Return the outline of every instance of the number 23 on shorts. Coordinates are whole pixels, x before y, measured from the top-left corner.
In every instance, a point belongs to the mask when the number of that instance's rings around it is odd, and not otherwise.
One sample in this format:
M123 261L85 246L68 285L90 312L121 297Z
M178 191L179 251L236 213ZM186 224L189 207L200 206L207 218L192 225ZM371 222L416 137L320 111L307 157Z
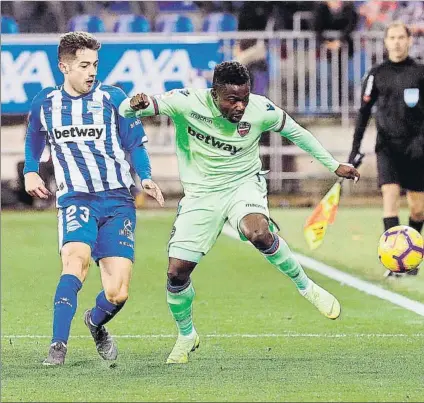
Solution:
M92 215L89 208L84 206L71 205L58 210L59 227L58 225L59 233L59 249L67 242L83 242L93 246L97 236L97 226L96 221Z

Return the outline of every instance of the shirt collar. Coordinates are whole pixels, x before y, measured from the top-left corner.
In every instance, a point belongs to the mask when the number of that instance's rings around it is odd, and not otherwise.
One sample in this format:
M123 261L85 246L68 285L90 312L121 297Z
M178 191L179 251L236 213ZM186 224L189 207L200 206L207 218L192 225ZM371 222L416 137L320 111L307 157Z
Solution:
M80 96L72 96L66 92L63 85L60 87L61 91L68 97L72 99L79 99L87 96L93 93L101 84L101 82L97 80L94 83L92 88L88 93L79 95Z
M410 65L414 64L414 59L412 59L409 55L407 58L399 62L394 62L389 59L388 59L391 65L399 66Z

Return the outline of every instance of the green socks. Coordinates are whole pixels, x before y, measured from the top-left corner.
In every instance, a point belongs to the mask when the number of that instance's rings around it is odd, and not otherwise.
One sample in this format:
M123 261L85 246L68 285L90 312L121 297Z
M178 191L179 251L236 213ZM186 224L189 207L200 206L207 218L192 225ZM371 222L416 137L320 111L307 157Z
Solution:
M271 248L262 252L266 259L280 271L288 276L295 284L297 288L301 291L306 289L309 283L309 279L301 266L290 250L286 242L275 234L275 241ZM167 293L167 302L171 313L176 323L180 335L187 336L193 332L192 307L193 301L195 296L195 292L191 282L188 286L174 287L168 286ZM168 289L172 289L178 292L172 292Z
M193 330L192 311L192 305L195 294L195 292L191 282L186 288L181 291L174 293L167 290L167 302L171 313L175 321L180 334L184 336L187 336L191 334Z
M280 271L288 276L295 284L299 290L305 290L309 284L309 279L301 266L293 254L284 240L276 235L274 235L275 239L273 246L266 251L262 251L264 257ZM272 251L272 254L267 254L268 251Z

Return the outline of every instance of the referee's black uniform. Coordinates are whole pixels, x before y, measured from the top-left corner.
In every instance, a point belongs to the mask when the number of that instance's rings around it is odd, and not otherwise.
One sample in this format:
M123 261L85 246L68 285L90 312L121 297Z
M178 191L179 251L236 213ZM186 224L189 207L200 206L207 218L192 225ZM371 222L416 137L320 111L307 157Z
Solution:
M375 148L377 158L378 180L379 187L385 184L398 184L405 190L424 192L424 65L417 64L412 58L408 57L403 61L396 63L388 60L372 68L363 83L361 105L356 123L352 148L349 159L350 163L358 151L371 113L372 106L377 102L376 122L377 130L377 140Z

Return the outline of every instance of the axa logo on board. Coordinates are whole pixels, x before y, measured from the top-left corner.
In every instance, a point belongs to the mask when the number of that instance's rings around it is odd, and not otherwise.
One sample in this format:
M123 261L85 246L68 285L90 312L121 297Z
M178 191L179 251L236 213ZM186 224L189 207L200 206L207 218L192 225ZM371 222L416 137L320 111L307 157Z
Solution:
M151 93L161 93L166 91L166 82L181 82L183 87L188 87L192 86L193 67L188 50L184 49L165 49L157 54L149 49L125 49L116 63L107 73L106 79L102 79L103 84L113 85L117 83L131 83L136 90ZM2 63L1 74L1 82L2 104L13 103L22 104L30 101L42 88L51 87L61 84L62 78L57 83L53 72L55 67L49 59L49 52L42 50L31 51L25 50L17 53L6 50L4 45L1 54ZM207 87L207 79L200 77L196 77L196 88ZM32 88L27 86L32 83ZM130 91L128 95L133 95Z

